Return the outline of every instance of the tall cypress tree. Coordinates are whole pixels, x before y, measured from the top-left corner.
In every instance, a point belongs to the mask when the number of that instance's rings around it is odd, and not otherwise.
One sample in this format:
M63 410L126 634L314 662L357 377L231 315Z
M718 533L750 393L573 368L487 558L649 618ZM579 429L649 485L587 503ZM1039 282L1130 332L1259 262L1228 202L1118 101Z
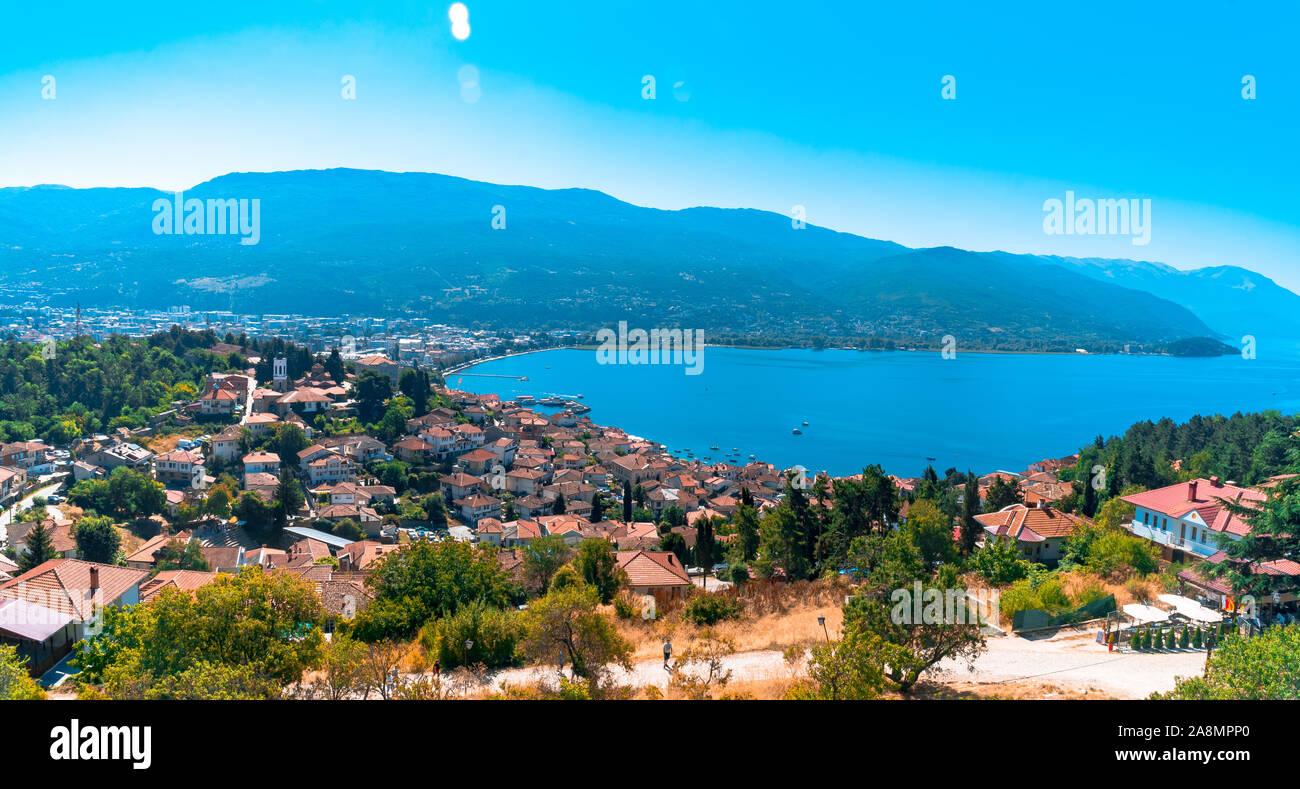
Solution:
M968 555L973 551L982 527L975 517L980 511L980 503L978 479L968 468L963 494L963 506L964 510L961 534L961 548L963 555Z
M632 519L632 501L633 493L630 481L625 481L623 488L623 520L629 523Z

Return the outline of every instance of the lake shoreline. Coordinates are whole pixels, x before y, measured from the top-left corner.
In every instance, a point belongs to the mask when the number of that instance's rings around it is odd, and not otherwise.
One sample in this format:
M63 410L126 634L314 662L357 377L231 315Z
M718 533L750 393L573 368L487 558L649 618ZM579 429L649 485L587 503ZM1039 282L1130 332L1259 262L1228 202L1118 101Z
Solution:
M820 349L801 346L767 346L716 344L704 343L704 349L712 348L776 352L805 350L817 353L828 351L851 351L863 353L889 354L898 353L942 353L942 350L910 348L882 349L870 349L847 347L827 347ZM1140 357L1189 358L1217 358L1236 354L1226 354L1206 356L1185 356L1162 353L1086 353L1054 351L982 350L955 351L956 354L1019 355L1029 356L1102 357L1123 356ZM440 371L444 376L464 371L479 364L554 350L582 350L596 352L601 346L594 344L580 344L526 350L466 361Z

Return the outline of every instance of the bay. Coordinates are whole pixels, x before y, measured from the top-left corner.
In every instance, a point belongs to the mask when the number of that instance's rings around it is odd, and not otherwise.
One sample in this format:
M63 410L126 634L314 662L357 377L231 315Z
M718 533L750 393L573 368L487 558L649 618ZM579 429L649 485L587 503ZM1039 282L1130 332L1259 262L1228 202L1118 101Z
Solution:
M477 392L495 392L505 400L518 395L582 395L594 422L663 443L679 455L689 448L697 459L730 460L744 463L750 454L784 469L796 465L837 475L853 474L872 462L899 476L918 476L926 465L987 473L996 470L1023 470L1029 462L1071 454L1097 436L1121 433L1136 421L1275 409L1287 414L1300 411L1300 354L1192 358L1128 355L1066 355L959 353L946 360L939 352L865 352L849 350L759 350L707 347L701 374L688 376L681 365L601 365L593 350L550 350L487 361L448 376L450 386ZM528 380L480 377L475 374L525 376Z

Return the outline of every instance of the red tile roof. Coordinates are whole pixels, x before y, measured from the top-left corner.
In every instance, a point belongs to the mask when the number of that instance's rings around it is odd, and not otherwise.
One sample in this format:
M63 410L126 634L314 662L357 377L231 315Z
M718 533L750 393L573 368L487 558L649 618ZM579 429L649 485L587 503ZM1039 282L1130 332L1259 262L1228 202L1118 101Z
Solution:
M1124 501L1169 517L1182 518L1195 511L1200 519L1212 530L1240 536L1248 533L1250 528L1247 523L1224 506L1224 502L1233 502L1249 506L1253 503L1265 500L1267 494L1260 490L1219 483L1214 479L1198 479L1123 497Z
M1023 542L1041 542L1047 539L1070 536L1084 521L1076 516L1061 512L1048 507L1028 506L1021 504L1012 504L996 512L976 515L976 520L983 524L986 530L998 536L1008 536Z

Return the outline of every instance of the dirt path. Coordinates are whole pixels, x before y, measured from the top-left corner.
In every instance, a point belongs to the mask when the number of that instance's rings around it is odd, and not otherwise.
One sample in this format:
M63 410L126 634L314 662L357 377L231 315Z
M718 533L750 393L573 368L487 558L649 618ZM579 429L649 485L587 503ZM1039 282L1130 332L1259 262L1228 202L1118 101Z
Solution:
M781 652L774 650L762 650L735 654L723 659L723 666L733 672L732 681L747 681L790 677L790 672ZM656 685L662 688L668 684L669 677L662 660L646 660L633 663L631 672L620 669L614 670L614 677L619 684L641 687ZM493 676L491 686L493 690L498 690L506 683L517 685L529 684L543 678L555 678L555 668L534 666L501 671Z
M1094 690L1115 698L1145 698L1154 692L1172 690L1177 676L1201 675L1205 661L1205 652L1137 653L1116 651L1112 653L1094 640L1094 633L1064 634L1050 639L1032 640L1010 636L988 638L986 651L975 660L972 672L963 661L943 661L929 677L933 681L990 685L1033 680L1083 690Z
M1154 692L1171 690L1178 676L1200 675L1206 658L1203 652L1145 653L1113 652L1096 643L1091 633L1061 635L1050 639L1032 640L1016 637L989 637L986 651L974 661L972 672L964 661L943 661L925 677L932 682L978 688L982 695L998 695L998 686L1015 686L1023 697L1024 687L1038 684L1115 698L1145 698ZM734 654L724 660L724 666L733 672L732 683L791 678L791 671L780 650L761 650ZM641 688L649 685L666 686L669 678L661 660L645 660L634 663L631 671L617 670L615 675L619 683ZM552 668L530 667L502 671L492 676L491 687L498 691L504 683L520 685L555 676Z

